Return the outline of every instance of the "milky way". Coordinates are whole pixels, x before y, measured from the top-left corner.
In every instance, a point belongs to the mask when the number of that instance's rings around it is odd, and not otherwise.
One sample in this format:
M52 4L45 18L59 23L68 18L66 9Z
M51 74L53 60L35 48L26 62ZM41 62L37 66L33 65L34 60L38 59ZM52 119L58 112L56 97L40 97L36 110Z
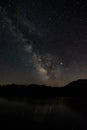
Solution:
M65 2L60 2L50 1L46 2L36 1L18 1L10 0L7 2L1 0L0 7L0 49L0 83L3 84L13 83L22 84L29 84L33 83L38 84L43 84L53 86L62 86L74 80L83 78L87 78L87 62L86 58L87 52L87 19L86 10L87 2L71 2L71 3L67 0Z

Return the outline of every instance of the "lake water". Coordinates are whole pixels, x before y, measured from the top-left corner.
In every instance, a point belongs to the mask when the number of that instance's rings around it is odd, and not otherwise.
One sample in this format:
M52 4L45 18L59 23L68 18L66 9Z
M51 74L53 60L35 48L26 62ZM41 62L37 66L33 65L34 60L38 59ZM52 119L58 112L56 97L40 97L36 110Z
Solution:
M44 130L49 129L58 130L86 130L87 128L87 111L86 107L87 105L86 101L74 99L64 98L59 98L55 100L49 100L43 103L41 102L35 102L37 103L26 101L9 101L5 99L0 99L0 124L2 127L13 128L11 129L15 128L32 129L37 129Z

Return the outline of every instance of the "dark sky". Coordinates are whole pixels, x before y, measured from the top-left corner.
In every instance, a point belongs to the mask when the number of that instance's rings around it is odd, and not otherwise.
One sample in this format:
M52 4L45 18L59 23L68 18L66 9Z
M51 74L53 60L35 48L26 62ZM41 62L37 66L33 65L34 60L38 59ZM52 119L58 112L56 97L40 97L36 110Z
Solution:
M42 84L54 86L62 86L74 80L80 79L87 78L87 2L80 0L71 0L73 1L67 0L30 0L0 0L0 84L9 84L13 83L22 84L29 84L33 83L38 84Z

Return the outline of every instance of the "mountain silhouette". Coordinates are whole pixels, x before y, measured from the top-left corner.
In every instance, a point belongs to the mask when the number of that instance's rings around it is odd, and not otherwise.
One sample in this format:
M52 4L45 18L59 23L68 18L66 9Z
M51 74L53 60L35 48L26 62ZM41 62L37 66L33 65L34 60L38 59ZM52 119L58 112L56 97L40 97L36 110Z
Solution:
M78 98L82 97L81 98L85 97L86 99L87 95L87 80L85 79L79 79L81 80L74 81L63 87L53 87L41 85L37 85L33 84L28 86L24 85L16 85L14 84L10 85L6 85L0 86L0 97L9 98L9 99L18 98L24 98L28 99L29 98L33 99L33 98L37 99L36 98L40 99L49 98L66 97L80 97Z
M70 83L67 85L65 86L67 87L71 87L69 86L76 87L86 87L87 85L87 79L81 79L74 81Z
M67 90L67 94L68 96L77 97L82 97L80 98L85 97L87 97L87 79L80 79L76 81L74 81L65 86L66 92Z

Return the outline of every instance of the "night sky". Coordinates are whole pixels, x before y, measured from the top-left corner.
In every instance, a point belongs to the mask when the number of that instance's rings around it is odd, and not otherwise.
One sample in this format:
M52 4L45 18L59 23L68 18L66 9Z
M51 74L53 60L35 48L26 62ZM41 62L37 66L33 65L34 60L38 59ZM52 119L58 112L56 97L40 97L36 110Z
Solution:
M87 79L87 3L83 0L27 0L0 0L0 84L13 84L11 83L20 84L42 84L52 86L62 86L74 80L81 79Z

